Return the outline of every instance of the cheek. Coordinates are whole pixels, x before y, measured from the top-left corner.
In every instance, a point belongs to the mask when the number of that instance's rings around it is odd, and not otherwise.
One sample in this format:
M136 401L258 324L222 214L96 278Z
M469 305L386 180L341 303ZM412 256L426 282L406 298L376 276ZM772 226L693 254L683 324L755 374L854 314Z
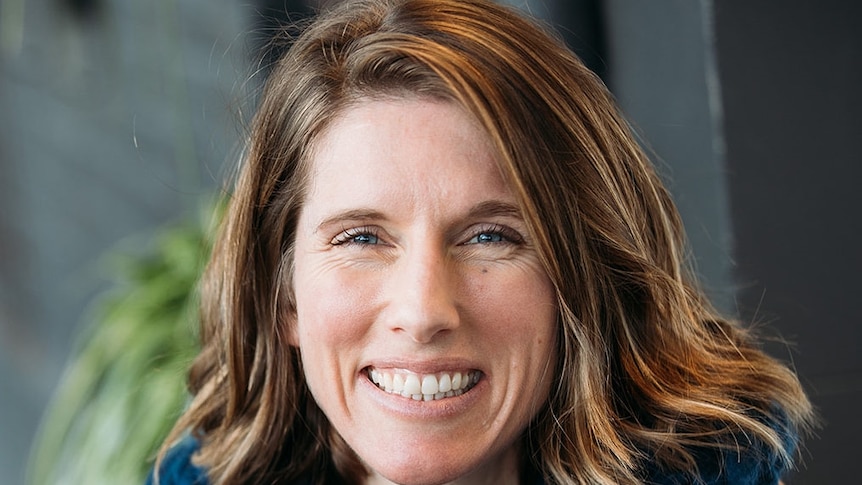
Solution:
M542 272L531 271L524 274L517 274L507 277L477 278L468 290L472 298L472 312L475 319L486 322L485 327L489 338L493 337L500 346L504 344L509 348L530 347L553 348L556 331L557 309L552 284Z
M371 322L370 309L373 293L371 285L355 278L339 277L337 271L315 278L298 279L295 283L296 295L296 329L299 339L299 344L306 355L312 348L333 349L333 345L345 342L356 344Z
M296 313L295 330L296 344L299 348L307 384L315 400L328 415L342 406L356 368L357 350L361 349L368 333L369 318L362 304L364 292L349 282L328 276L311 279L296 280Z

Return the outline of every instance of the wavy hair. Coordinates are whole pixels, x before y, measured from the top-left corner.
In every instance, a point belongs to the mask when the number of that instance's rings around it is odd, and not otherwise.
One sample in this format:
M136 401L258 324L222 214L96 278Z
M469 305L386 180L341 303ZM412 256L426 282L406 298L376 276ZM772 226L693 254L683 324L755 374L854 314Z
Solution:
M503 172L520 205L545 270L553 283L559 308L557 384L524 436L531 465L553 483L641 483L646 461L669 470L695 470L697 449L716 447L744 448L747 440L756 440L789 464L792 437L812 419L812 408L793 372L758 349L751 331L716 313L686 268L686 245L680 218L667 192L603 84L554 35L509 9L483 0L360 0L344 2L312 23L278 61L264 89L241 168L202 287L202 350L189 373L193 400L162 447L162 457L170 444L191 429L202 441L196 461L206 467L212 483L270 483L310 475L319 483L360 482L367 474L357 458L331 427L306 388L298 352L285 341L293 305L290 281L294 233L308 178L308 159L315 142L335 117L357 101L378 97L424 97L455 102L478 120L492 140Z

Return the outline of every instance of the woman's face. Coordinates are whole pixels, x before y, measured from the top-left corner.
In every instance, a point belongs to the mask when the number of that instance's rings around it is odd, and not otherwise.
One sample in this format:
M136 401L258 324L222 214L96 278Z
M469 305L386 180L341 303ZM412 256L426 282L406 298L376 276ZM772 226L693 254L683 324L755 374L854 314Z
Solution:
M547 399L555 355L556 304L551 282L542 268L515 199L501 175L487 134L455 104L422 100L370 100L348 109L322 136L312 157L309 192L296 231L294 280L296 312L289 339L300 349L307 385L331 423L372 472L370 482L437 483L461 479L465 482L498 477L493 483L506 483L517 478L519 437Z

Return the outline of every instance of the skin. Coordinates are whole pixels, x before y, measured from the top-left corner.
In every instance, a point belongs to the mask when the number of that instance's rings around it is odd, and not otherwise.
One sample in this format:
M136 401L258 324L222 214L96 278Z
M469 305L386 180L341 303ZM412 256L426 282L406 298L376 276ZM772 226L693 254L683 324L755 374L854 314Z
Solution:
M437 484L518 483L520 439L528 424L547 400L552 364L555 358L556 310L553 288L537 257L512 192L503 179L486 133L461 109L452 103L413 99L364 101L346 110L319 140L311 160L310 189L297 226L293 283L296 300L295 321L290 322L290 343L299 347L309 388L326 416L371 472L367 483ZM410 375L471 372L479 376L475 386L460 395L431 401L420 401L383 391L368 378L370 367L384 373Z

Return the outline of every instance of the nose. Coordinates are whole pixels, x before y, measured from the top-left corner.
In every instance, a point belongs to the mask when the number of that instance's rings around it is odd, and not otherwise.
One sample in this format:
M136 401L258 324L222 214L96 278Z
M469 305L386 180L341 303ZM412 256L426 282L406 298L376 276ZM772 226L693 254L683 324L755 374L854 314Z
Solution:
M422 247L402 255L394 265L395 274L391 275L386 313L389 327L392 331L406 335L417 343L429 343L459 326L460 319L457 301L457 279L455 269L443 251L432 247Z

